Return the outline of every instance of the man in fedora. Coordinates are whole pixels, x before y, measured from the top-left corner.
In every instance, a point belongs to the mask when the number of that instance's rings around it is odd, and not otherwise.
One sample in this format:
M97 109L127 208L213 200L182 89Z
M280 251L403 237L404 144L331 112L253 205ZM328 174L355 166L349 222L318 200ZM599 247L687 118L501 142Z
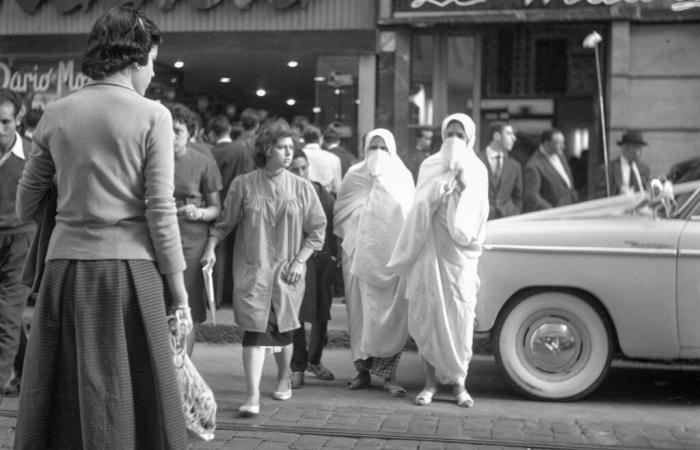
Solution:
M649 186L650 178L650 171L649 166L640 161L642 148L647 145L643 138L642 133L637 131L627 131L618 142L621 148L621 153L620 157L611 161L608 168L609 173L610 191L610 196L647 190ZM606 197L606 184L604 167L600 166L596 173L595 180L594 198Z

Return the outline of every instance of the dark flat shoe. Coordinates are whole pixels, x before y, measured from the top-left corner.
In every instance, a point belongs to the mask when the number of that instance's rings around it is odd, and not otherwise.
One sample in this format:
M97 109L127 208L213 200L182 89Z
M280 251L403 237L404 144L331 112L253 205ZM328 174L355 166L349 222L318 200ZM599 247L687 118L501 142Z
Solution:
M351 390L357 390L370 386L371 378L368 372L364 372L362 373L358 373L358 375L346 384L346 389Z
M321 364L319 363L318 365L312 364L307 364L307 370L313 373L315 377L321 380L327 381L331 381L335 379L334 375L331 371Z
M404 397L406 394L406 390L401 386L395 383L388 382L384 382L383 389L387 390L392 397Z

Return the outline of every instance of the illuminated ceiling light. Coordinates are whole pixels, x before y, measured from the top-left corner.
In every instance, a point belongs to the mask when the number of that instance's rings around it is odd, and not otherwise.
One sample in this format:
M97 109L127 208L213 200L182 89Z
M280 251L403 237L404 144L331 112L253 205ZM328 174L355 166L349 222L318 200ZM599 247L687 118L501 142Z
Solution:
M287 62L287 66L291 68L296 68L298 66L298 62L294 60L291 60Z
M170 82L174 84L177 83L178 80L177 77L172 77L170 80Z
M317 106L316 106L312 108L313 113L317 114L321 112L321 108Z
M286 104L289 106L294 106L296 104L296 100L292 98L290 98L286 100Z
M339 95L341 94L341 90L339 89L335 89L334 92L335 95Z
M261 88L256 91L256 95L259 97L264 97L266 95L266 91L263 89Z
M174 62L174 67L179 69L180 68L184 67L184 62L182 61L178 61Z
M228 83L232 80L228 77L221 77L219 81L222 83Z
M314 76L314 81L318 82L322 82L326 80L325 77L321 76L316 76L315 78Z
M359 105L360 103L360 99L356 99L355 102L355 104Z

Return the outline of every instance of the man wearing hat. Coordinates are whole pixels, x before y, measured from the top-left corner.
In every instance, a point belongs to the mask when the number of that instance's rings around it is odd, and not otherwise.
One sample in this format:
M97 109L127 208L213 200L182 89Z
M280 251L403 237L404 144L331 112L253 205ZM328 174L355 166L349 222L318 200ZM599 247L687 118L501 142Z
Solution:
M640 131L627 131L618 142L621 148L621 153L620 157L610 162L608 167L609 173L610 191L610 195L617 195L632 192L637 192L648 189L650 180L650 168L640 160L642 148L647 145ZM601 166L596 173L595 181L594 198L606 197L606 184L604 168Z

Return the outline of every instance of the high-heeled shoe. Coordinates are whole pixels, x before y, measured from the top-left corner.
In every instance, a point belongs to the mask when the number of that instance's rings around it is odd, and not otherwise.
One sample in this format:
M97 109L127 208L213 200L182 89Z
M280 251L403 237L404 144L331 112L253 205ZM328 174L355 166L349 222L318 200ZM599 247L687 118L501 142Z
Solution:
M281 401L285 401L290 399L292 396L292 388L291 383L288 379L287 381L288 389L285 391L274 391L272 395L273 399Z
M260 410L260 405L258 404L256 405L242 405L238 410L240 417L252 417L258 415Z

